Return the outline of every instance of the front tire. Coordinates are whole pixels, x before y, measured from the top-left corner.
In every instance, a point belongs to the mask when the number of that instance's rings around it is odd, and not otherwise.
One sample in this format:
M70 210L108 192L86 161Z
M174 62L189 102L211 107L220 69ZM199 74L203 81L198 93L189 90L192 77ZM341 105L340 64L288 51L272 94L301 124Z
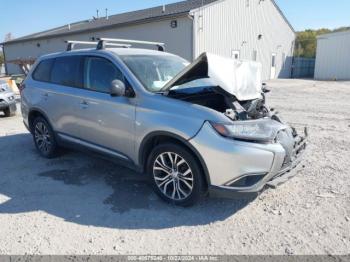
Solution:
M170 144L162 144L155 147L151 153L147 163L147 173L149 174L151 183L154 190L162 199L169 203L181 206L191 206L198 202L204 194L204 183L200 166L197 161L189 151L183 147L176 144L168 143Z
M33 137L35 145L40 155L46 158L52 158L56 156L57 155L58 147L53 130L52 129L48 122L42 117L36 117L33 123Z
M15 112L11 112L10 108L8 108L3 111L5 115L5 117L10 117L15 116Z

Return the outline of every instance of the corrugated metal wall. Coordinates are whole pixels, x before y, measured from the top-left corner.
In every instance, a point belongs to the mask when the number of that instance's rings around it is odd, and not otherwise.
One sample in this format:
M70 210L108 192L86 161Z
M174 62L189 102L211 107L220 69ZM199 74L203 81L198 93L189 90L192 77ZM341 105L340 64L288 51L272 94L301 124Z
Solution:
M186 16L172 19L169 19L141 24L120 27L88 33L78 34L56 38L18 43L8 44L5 45L5 53L7 61L23 58L36 58L49 53L64 51L66 48L65 40L72 40L91 41L91 37L96 37L121 38L142 40L149 41L158 41L166 43L166 51L179 55L189 60L193 59L192 48L192 39L193 35L192 30L192 19ZM8 63L7 65L8 73L13 74L22 73L19 67L16 65ZM177 28L171 28L171 22L173 19L177 20ZM148 47L142 46L143 49Z
M316 64L315 69L315 79L324 80L331 80L335 79L340 80L350 80L350 31L342 32L320 36L318 39L317 44Z
M166 19L159 21L112 28L111 29L34 41L30 41L5 45L6 61L23 58L36 58L44 54L62 51L67 47L63 40L76 40L89 41L93 37L123 38L165 42L167 51L180 55L186 59L191 60L205 51L229 57L239 52L242 59L255 60L262 62L263 66L263 80L270 79L271 75L272 54L276 54L276 71L272 78L290 78L293 49L293 44L295 37L294 33L277 9L272 0L222 0L193 11L194 20L187 16L175 18L178 22L178 28L171 28L170 24L172 19ZM8 74L22 73L20 68L13 64L7 64Z
M266 80L272 78L286 78L290 77L295 34L279 12L274 4L271 0L223 0L193 11L195 19L194 36L194 53L196 57L203 52L210 52L228 57L232 57L232 55L239 51L241 59L255 60L255 58L263 64L263 79ZM275 76L271 75L272 54L276 53L276 71Z

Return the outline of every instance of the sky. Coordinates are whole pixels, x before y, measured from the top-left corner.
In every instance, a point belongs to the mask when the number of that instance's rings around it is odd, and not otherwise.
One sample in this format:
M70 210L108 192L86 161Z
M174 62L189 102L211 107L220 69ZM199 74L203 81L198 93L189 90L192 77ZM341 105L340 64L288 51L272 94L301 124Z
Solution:
M114 14L156 6L181 1L179 0L80 0L58 0L54 1L42 0L0 0L0 42L4 39L5 35L10 32L14 37L18 37L64 25L70 23L91 18L96 15L96 9L100 9L100 15L104 15L107 7L109 14ZM350 26L350 17L349 13L350 7L350 0L275 0L284 13L294 28L298 31L309 29L328 28L332 29L343 26Z

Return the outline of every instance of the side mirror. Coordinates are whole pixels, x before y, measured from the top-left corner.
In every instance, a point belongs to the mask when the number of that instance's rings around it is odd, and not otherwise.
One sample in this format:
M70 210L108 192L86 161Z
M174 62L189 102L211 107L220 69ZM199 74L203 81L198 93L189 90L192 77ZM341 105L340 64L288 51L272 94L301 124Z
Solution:
M126 90L125 84L122 81L118 80L113 80L111 84L110 93L111 96L125 96Z

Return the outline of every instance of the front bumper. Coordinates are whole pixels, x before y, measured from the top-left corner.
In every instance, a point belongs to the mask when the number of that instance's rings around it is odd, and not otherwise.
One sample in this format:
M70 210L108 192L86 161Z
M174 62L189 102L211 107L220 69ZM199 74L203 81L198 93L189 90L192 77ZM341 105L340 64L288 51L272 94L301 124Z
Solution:
M0 110L10 109L11 114L12 112L16 112L17 109L16 102L11 102L9 103L4 101L0 101Z
M307 131L305 128L305 136L297 136L295 133L289 140L292 148L288 149L283 145L279 143L269 144L259 144L237 141L224 138L217 134L209 124L205 123L202 129L195 138L190 141L198 150L207 166L209 177L209 195L216 197L243 198L256 196L267 187L274 188L290 179L296 175L300 169L307 140Z
M214 186L213 185L209 186L209 193L211 197L240 199L245 198L254 198L258 196L264 189L268 188L272 188L274 189L296 176L303 167L301 163L302 161L301 155L298 159L289 166L280 170L269 182L265 183L263 187L256 188L255 190L250 190L246 191L242 190L236 190L230 187Z

